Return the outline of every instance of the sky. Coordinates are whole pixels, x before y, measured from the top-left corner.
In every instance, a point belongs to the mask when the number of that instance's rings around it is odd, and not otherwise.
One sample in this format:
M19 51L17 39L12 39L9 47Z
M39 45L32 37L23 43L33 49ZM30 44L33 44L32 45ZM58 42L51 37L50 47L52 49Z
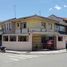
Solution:
M22 17L29 16L37 14L38 15L47 17L48 16L52 14L53 14L60 17L65 17L66 19L67 15L67 0L0 0L0 21L6 20L11 18L15 18L16 17L17 18Z

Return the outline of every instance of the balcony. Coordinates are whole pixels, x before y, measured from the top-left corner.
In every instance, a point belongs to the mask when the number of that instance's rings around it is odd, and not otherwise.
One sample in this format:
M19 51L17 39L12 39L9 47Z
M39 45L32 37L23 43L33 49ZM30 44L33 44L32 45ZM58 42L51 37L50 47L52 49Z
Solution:
M33 28L28 30L30 31L28 32L46 32L47 30L43 28Z
M35 33L45 33L43 32L47 33L52 32L56 32L53 30L48 30L44 28L26 28L22 29L16 29L15 33L18 34L22 34Z

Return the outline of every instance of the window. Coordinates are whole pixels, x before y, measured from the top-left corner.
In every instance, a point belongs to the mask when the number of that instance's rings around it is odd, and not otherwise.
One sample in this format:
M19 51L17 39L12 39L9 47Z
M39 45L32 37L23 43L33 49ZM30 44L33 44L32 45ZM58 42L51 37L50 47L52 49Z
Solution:
M16 36L10 36L10 41L16 41Z
M9 23L9 30L11 30L11 23Z
M57 31L57 33L60 29L59 25L55 25L55 31Z
M67 28L65 26L61 25L56 25L55 28L56 31L66 32L65 28Z
M28 36L18 36L18 41L28 41Z
M22 28L26 28L27 26L26 27L26 22L22 22L20 26Z
M65 32L65 27L64 26L60 26L60 31Z
M46 23L42 22L42 25L45 29L46 27Z
M61 36L59 36L58 39L58 41L63 41L63 37Z
M19 27L19 23L17 23L17 27Z
M8 41L8 36L3 36L3 41Z

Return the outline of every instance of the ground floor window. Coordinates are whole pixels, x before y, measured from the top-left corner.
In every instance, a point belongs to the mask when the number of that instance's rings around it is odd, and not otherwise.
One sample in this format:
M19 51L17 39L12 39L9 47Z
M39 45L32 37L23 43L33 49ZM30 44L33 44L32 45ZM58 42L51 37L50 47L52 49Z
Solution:
M59 36L58 39L58 41L63 41L63 37L61 36Z
M10 41L16 41L16 36L10 36Z
M8 41L8 36L3 36L3 41Z
M18 36L18 41L28 41L28 36Z

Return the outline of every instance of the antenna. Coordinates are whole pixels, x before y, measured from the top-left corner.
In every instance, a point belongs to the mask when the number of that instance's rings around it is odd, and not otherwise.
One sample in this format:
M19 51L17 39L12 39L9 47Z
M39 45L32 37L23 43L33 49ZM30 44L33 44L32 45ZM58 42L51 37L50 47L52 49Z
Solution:
M16 5L14 5L14 16L16 19Z
M41 10L39 10L39 15L41 15Z

